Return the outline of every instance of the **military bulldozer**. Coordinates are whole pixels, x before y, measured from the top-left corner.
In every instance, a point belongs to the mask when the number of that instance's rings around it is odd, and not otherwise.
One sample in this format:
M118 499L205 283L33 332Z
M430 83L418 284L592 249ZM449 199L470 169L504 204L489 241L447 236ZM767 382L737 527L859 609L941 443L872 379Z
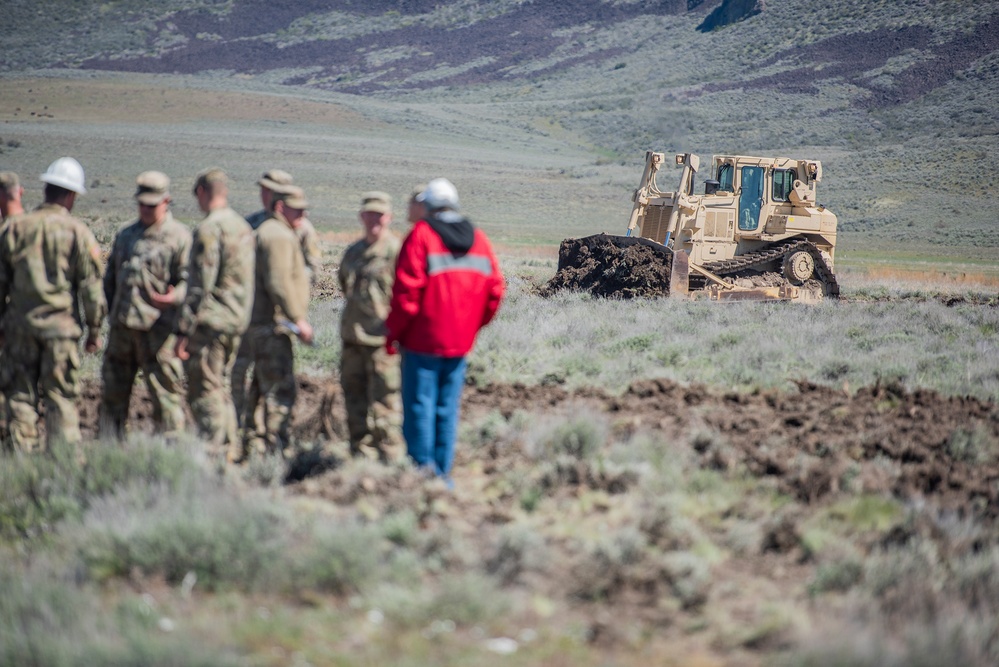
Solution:
M683 169L675 192L660 191L656 179L667 157L662 153L649 151L640 186L634 193L632 210L625 236L601 234L563 241L559 253L558 275L579 274L583 264L604 277L638 272L650 262L659 264L651 275L662 276L658 292L672 296L728 300L818 300L840 296L834 270L837 217L816 202L816 186L823 174L820 161L726 155L714 156L703 194L693 194L700 158L688 153L675 155L675 164ZM619 258L633 249L638 263L628 270Z

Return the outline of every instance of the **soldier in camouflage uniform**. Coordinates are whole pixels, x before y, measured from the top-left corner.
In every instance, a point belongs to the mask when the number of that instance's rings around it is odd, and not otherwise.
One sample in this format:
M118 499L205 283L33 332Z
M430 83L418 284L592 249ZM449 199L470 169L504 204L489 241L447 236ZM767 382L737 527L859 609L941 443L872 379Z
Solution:
M392 216L389 196L382 192L370 192L363 195L359 216L365 235L346 250L339 268L338 278L345 300L341 323L342 353L340 371L352 453L388 461L398 461L404 453L400 428L400 372L399 357L386 353L384 322L389 313L396 262L401 243L388 229Z
M192 237L188 228L174 220L170 211L169 178L161 172L149 171L138 175L135 197L139 208L139 219L119 232L114 241L104 280L104 292L109 308L110 329L102 370L104 389L100 415L100 432L102 437L124 438L131 392L137 372L141 369L153 404L153 419L159 431L174 436L184 428L182 363L175 353L175 331L178 312L187 292L187 273Z
M253 353L250 347L250 337L246 336L242 340L232 372L232 393L237 412L237 418L241 427L243 426L243 417L247 404L247 386L252 364ZM277 169L273 169L264 173L257 183L260 187L260 197L264 208L246 217L247 221L254 230L271 217L273 194L294 183L290 173ZM310 285L313 283L321 265L321 253L318 243L318 234L310 221L304 216L296 222L294 230L299 240L305 260Z
M10 444L17 450L30 451L41 446L37 426L39 397L44 402L47 445L60 441L75 444L81 440L77 407L79 371L79 340L85 323L87 332L85 351L94 354L100 347L99 331L107 310L101 280L100 249L90 229L69 214L78 195L86 192L82 167L72 158L61 158L50 165L41 178L46 183L44 203L31 213L8 219L0 233L0 320L3 324L4 356L11 371L11 381L6 390ZM82 319L79 307L80 302L84 306Z
M187 296L178 319L177 355L184 361L188 380L188 400L200 434L212 444L229 446L228 457L231 461L241 458L235 409L227 387L229 374L240 340L248 325L253 297L255 250L253 232L245 220L228 206L228 179L221 169L209 169L198 175L193 191L200 208L207 215L195 229L189 267Z
M12 217L22 215L24 211L22 203L23 188L17 174L13 172L0 172L0 223L5 222ZM11 365L5 362L2 351L2 343L0 343L0 443L6 442L8 437L6 400L4 394L11 380ZM0 224L0 234L4 226Z
M253 451L283 452L290 455L290 421L296 393L291 335L297 335L305 344L311 344L313 337L312 326L306 321L309 297L309 285L304 258L294 227L295 222L304 215L307 204L303 190L294 186L286 186L281 193L274 192L271 217L257 228L257 259L254 302L249 334L253 353L254 371L250 397L259 396L263 402L262 421L254 418L255 401L250 403L244 416L247 446Z

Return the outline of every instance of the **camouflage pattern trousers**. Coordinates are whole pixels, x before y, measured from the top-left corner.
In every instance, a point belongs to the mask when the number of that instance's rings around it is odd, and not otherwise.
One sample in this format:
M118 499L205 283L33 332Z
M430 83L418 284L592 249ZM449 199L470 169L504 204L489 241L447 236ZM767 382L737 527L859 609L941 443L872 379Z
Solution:
M184 365L187 376L187 397L200 436L213 445L235 445L239 442L235 410L228 388L229 375L240 340L238 335L222 334L200 325L189 339L187 349L190 355Z
M340 379L344 396L351 451L354 454L389 462L400 461L405 453L401 433L401 412L400 391L401 377L399 356L388 355L383 346L370 346L344 343L342 352L340 370Z
M80 353L78 340L65 338L39 339L24 327L8 326L5 334L3 355L5 363L7 412L9 434L5 445L18 451L29 452L42 448L38 428L40 398L45 410L46 445L63 442L76 445L82 439L76 402L78 395Z
M174 351L176 339L169 327L155 326L149 331L140 331L117 325L111 326L102 367L103 393L100 411L100 434L102 438L124 438L132 389L137 373L141 369L153 406L153 420L158 431L168 435L175 435L184 429L185 422L182 385L182 366Z
M291 415L297 391L294 369L293 341L288 334L276 333L273 325L253 326L248 334L251 338L250 345L253 352L253 376L243 417L246 446L252 451L283 452L290 444L290 433ZM262 402L262 411L257 409Z
M250 373L253 367L253 353L251 345L251 336L247 335L241 341L232 370L231 377L232 397L236 412L238 428L245 428L244 416L247 403L248 390L251 378Z

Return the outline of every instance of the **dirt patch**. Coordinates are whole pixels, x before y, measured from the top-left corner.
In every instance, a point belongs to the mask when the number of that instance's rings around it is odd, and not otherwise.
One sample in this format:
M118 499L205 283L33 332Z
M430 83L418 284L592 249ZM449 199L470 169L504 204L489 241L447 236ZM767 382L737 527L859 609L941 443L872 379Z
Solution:
M292 436L301 442L313 442L322 436L341 437L346 434L342 395L338 381L334 378L317 378L303 375L298 377L296 404L292 420ZM96 379L86 379L81 383L80 396L78 403L81 430L85 439L97 438L99 413L103 385ZM131 432L150 434L154 433L153 406L149 394L140 376L133 389L129 412L128 426ZM187 409L188 424L193 424L193 418Z
M702 386L685 386L663 380L647 380L634 383L622 396L613 396L596 387L570 391L558 386L491 385L467 388L463 400L463 420L475 420L490 412L544 414L571 404L612 416L618 437L646 431L667 442L682 442L696 451L705 467L727 470L742 466L753 475L776 478L779 488L803 503L816 503L845 491L891 495L903 501L923 499L962 515L999 516L999 406L969 397L947 397L926 389L909 392L895 384L880 384L850 393L800 380L793 392L718 393ZM310 443L326 438L342 441L346 435L342 393L337 379L300 376L291 432L301 442ZM83 436L96 437L100 382L85 381L79 399ZM142 385L134 390L129 427L136 432L153 432L152 405ZM526 463L521 452L487 450L481 471L502 471ZM614 486L584 470L566 474L591 486ZM459 480L476 455L459 446L456 475ZM692 430L704 434L691 439Z
M625 298L669 296L671 255L667 252L660 251L636 238L612 237L603 234L577 239L566 239L560 246L557 273L539 292L544 296L551 296L560 291L566 290L587 292L595 296Z

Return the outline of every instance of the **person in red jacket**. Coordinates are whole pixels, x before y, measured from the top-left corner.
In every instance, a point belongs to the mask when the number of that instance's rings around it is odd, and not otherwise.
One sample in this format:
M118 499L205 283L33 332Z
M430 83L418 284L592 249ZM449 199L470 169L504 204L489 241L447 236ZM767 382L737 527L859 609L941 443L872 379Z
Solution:
M504 281L499 265L487 236L460 213L458 193L454 185L445 178L431 180L417 199L427 209L424 218L417 221L403 243L397 262L390 312L386 322L386 347L390 353L402 352L402 373L403 431L408 453L416 465L428 469L451 485L450 474L454 454L460 400L466 368L465 358L472 348L479 330L491 321L498 309L504 293Z

